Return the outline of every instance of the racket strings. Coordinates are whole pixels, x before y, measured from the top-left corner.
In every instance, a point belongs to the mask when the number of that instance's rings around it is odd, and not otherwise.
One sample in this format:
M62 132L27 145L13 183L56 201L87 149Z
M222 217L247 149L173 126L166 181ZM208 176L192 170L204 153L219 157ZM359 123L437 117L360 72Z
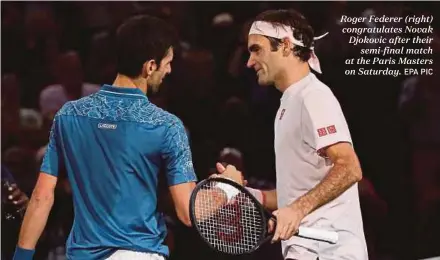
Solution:
M202 220L197 220L197 225L202 236L216 249L223 252L233 254L240 254L245 253L253 249L259 242L264 232L263 220L259 209L246 193L239 193L228 203L219 207L217 199L209 192L199 192L197 195L197 211L203 216L211 216ZM202 189L206 191L214 188L217 182L207 182Z

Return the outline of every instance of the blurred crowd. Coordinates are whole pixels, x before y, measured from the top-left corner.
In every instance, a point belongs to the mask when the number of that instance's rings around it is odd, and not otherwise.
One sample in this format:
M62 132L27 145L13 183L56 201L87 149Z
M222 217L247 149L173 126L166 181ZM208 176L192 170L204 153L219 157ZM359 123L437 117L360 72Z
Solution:
M439 38L437 34L432 44L435 76L344 76L344 58L358 57L361 46L352 46L341 32L341 14L357 16L371 14L397 16L412 14L434 15L434 31L439 28L436 14L440 9L439 3L325 2L80 2L2 2L1 63L2 78L1 89L2 126L1 131L2 181L4 167L11 173L21 191L30 196L38 174L53 117L65 102L96 92L103 83L111 84L115 77L114 35L116 27L126 18L135 14L151 14L166 19L178 29L180 41L172 66L172 73L166 79L159 93L148 93L150 100L158 106L178 116L185 124L191 145L195 169L200 180L211 174L216 161L221 160L234 164L244 172L250 186L258 188L273 188L275 182L273 138L273 123L281 95L275 88L257 86L255 71L245 68L248 56L246 37L252 18L262 11L275 8L293 8L303 13L309 20L317 36L328 31L329 35L315 44L324 74L317 76L331 88L340 102L350 128L355 148L361 161L364 177L359 187L365 229L371 260L417 259L440 254L440 248L436 234L440 232L440 98ZM73 211L69 184L64 172L59 178L55 203L45 231L38 245L35 259L63 259L65 241L72 225ZM169 233L167 242L171 249L171 259L259 259L281 259L280 244L266 244L256 253L248 256L234 257L220 255L207 248L194 231L185 227L177 221L171 210L168 214ZM19 224L2 217L2 253L6 260L17 240ZM362 26L383 26L380 24L366 24ZM164 201L166 201L166 189L164 184Z

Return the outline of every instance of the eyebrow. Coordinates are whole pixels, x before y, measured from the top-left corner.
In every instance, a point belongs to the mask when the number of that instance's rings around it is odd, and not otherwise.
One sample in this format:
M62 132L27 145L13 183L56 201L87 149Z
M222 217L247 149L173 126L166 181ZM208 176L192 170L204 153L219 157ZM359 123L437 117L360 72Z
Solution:
M259 50L260 48L261 50L261 46L257 44L252 44L252 45L248 47L249 52L255 52Z

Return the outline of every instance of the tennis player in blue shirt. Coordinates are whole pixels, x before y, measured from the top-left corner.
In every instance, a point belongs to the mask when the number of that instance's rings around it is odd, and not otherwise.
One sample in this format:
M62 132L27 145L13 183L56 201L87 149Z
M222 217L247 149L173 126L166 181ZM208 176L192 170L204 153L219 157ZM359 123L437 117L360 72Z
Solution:
M104 85L99 92L75 101L67 102L55 116L50 134L50 140L41 168L39 177L24 218L14 259L32 259L36 244L44 228L54 200L54 190L57 182L58 168L62 165L66 168L72 189L75 214L73 226L67 242L67 259L132 259L158 260L168 258L169 252L164 242L166 231L164 216L157 209L157 198L158 176L161 168L165 167L167 180L177 215L182 222L190 227L189 210L189 200L196 181L188 139L182 122L175 116L153 105L146 96L147 88L157 90L164 77L171 72L171 65L175 35L172 28L160 19L148 16L137 16L129 19L117 29L117 50L118 74L113 85ZM242 174L230 165L225 169L217 163L218 172L225 170L224 175L240 182Z

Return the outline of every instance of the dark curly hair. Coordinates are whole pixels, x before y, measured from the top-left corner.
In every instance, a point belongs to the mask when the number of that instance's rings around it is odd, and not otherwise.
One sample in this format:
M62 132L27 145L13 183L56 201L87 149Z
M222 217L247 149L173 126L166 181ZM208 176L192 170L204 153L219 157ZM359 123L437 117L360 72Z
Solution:
M117 48L117 72L130 77L136 77L140 75L142 71L143 64L149 60L154 59L158 65L162 59L167 53L169 48L175 46L177 42L177 34L173 27L160 18L147 15L138 15L128 18L117 30L116 36Z

